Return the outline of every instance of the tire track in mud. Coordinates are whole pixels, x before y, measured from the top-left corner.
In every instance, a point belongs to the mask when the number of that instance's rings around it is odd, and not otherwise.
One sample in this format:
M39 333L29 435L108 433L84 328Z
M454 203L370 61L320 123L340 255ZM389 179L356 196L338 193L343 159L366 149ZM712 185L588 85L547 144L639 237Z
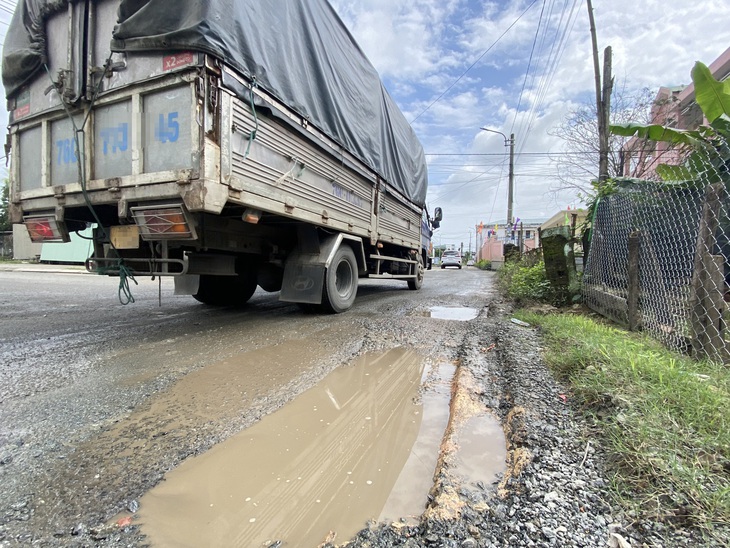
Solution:
M472 332L471 323L434 320L417 312L443 304L481 307L491 295L475 291L490 284L488 276L477 273L479 279L448 272L430 293L427 288L417 301L402 286L369 294L347 314L337 317L300 315L295 309L265 302L261 307L253 303L251 317L263 310L262 320L238 322L239 316L226 311L207 314L198 322L188 315L179 325L155 326L155 317L142 323L155 330L150 336L143 325L123 328L123 338L107 357L117 355L120 367L135 367L114 378L123 387L128 403L127 411L104 416L70 434L57 450L26 456L37 463L24 474L40 473L35 479L26 475L26 491L13 490L6 504L0 503L0 541L16 547L35 541L51 546L85 546L97 543L102 546L140 546L146 543L135 528L93 530L160 480L163 474L189 455L198 454L274 410L322 378L328 371L370 350L386 350L398 347L412 348L432 364L457 359L465 332ZM325 350L313 353L308 370L286 378L268 379L277 389L256 396L253 390L235 400L235 382L229 388L230 374L219 376L228 382L204 397L197 393L195 369L202 373L209 367L201 353L209 350L212 355L232 358L249 342L259 349L290 339L320 340ZM83 386L101 393L82 395L109 405L114 387L90 377ZM204 401L232 405L230 413L211 418L205 407ZM149 338L137 354L127 344L132 332ZM190 378L186 397L171 398L177 383L184 382ZM74 406L72 382L67 393L60 390L65 406ZM6 476L27 463L20 460L1 470ZM181 340L166 345L167 333L176 331ZM162 353L158 369L150 368L150 362ZM454 294L450 288L462 278L466 281ZM261 367L265 374L267 365L276 370L271 359ZM221 394L232 392L227 399Z
M277 408L294 395L304 390L338 364L325 349L335 345L346 352L355 353L359 345L353 347L350 333L323 324L300 330L310 336L258 348L203 367L184 376L164 390L154 394L128 416L111 420L94 435L79 443L73 442L59 449L33 482L35 490L13 503L20 508L15 511L6 509L5 516L23 524L24 531L17 534L21 546L32 539L55 539L59 546L89 534L98 540L107 537L110 531L103 527L92 529L137 499L147 490L160 481L164 474L189 456L203 452L236 431L241 430ZM316 338L327 339L326 344L317 343Z

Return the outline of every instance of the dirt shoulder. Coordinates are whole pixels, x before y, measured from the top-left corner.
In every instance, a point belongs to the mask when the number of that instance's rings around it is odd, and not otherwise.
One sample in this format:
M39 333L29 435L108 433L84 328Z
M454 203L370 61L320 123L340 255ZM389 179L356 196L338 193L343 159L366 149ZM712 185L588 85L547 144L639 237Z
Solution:
M592 435L590 427L573 404L570 393L555 380L542 360L540 335L536 329L512 324L509 304L499 303L490 306L472 325L460 348L460 365L475 381L468 390L501 417L508 445L507 472L494 485L464 484L450 473L448 459L438 471L430 505L418 526L400 524L373 526L345 545L349 547L430 546L456 547L485 546L609 546L621 548L633 546L722 546L716 542L701 539L695 531L670 528L660 522L639 521L611 504L609 461L599 440Z
M326 546L370 547L569 546L709 546L690 531L669 529L661 523L641 522L612 505L607 456L566 389L555 381L543 361L539 331L510 322L512 310L491 285L489 273L437 272L417 302L406 291L364 287L357 309L341 316L306 316L262 296L247 312L207 311L204 317L188 315L186 306L171 300L168 309L148 311L151 323L138 325L143 310L131 310L135 322L116 324L115 337L133 342L118 345L107 358L94 360L91 352L107 339L92 339L81 323L75 329L90 360L55 359L47 371L76 367L64 385L41 396L21 396L5 402L7 424L28 429L0 445L0 483L4 494L0 509L0 546L144 546L147 542L132 521L121 521L121 527L101 526L126 507L134 515L139 497L188 456L201 453L286 403L334 369L367 352L403 347L413 349L433 362L457 363L457 388L452 399L452 413L470 414L472 408L490 409L502 422L507 443L507 472L491 484L466 482L455 473L449 443L445 443L426 512L415 524L404 521L389 525L373 524L351 540L336 538ZM467 322L432 320L425 312L442 305L479 307L480 316ZM126 373L112 379L122 401L106 401L114 389L87 380L95 370ZM35 339L19 345L13 365L40 368L36 354L22 352L41 343ZM245 359L250 371L234 361L247 341L255 341L259 359ZM29 430L36 424L51 432L71 432L62 444ZM18 303L15 321L22 327L30 314ZM73 425L87 424L86 436L73 437ZM272 356L294 354L290 364L276 363ZM147 352L139 353L139 333L144 333ZM70 336L55 337L66 351ZM69 285L82 276L63 277ZM45 404L46 399L64 405L60 408ZM26 407L39 410L20 416Z

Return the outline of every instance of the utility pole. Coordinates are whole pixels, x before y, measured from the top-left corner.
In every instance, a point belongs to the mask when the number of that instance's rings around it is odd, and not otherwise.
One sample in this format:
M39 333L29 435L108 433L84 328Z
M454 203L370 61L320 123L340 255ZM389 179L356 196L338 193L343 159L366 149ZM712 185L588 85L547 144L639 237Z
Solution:
M611 75L611 59L612 55L610 46L604 50L604 63L603 86L601 82L601 75L599 63L598 50L595 22L593 13L592 0L587 0L587 5L589 17L595 79L597 118L599 141L599 183L605 182L608 176L609 131L610 111L610 100L613 84L613 79Z
M509 158L508 191L507 216L507 224L512 226L513 220L513 210L514 188L514 148L515 140L514 133L511 133L509 138L502 132L483 127L479 128L484 131L495 133L502 135L504 139L505 146L509 146Z
M515 141L514 134L511 132L509 142L509 175L507 221L511 225L513 221L513 210L514 188L514 147Z
M479 225L475 225L475 241L477 260L481 260L481 247L479 244L479 235L480 237Z

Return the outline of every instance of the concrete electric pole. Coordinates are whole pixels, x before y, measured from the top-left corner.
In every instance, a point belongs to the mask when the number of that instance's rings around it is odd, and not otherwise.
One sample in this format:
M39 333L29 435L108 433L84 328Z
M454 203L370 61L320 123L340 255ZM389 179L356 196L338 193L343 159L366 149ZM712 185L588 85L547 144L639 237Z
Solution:
M512 226L513 220L514 181L514 148L515 140L514 133L511 133L509 139L503 132L482 127L480 129L484 131L500 134L504 139L505 146L509 146L509 153L508 192L507 215L507 224Z

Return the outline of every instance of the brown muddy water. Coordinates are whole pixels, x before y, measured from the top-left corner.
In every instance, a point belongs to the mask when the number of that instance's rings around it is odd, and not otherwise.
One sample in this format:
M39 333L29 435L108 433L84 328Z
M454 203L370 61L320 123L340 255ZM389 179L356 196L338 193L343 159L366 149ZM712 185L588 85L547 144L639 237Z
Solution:
M425 315L432 318L437 319L464 321L468 321L477 317L479 313L479 310L475 308L465 307L456 307L434 306L427 311Z
M137 521L153 546L198 547L230 546L234 547L267 546L279 540L286 546L316 547L326 539L344 542L373 519L390 520L418 516L424 511L439 456L439 448L450 417L449 405L455 366L440 363L426 369L423 358L411 350L399 348L379 354L366 354L350 366L336 369L318 384L272 414L200 456L188 460L165 476L165 480L141 499ZM504 439L497 421L497 435L475 417L460 428L459 442L466 450L458 465L458 472L488 483L504 465ZM502 462L496 469L485 465L489 459ZM487 450L493 453L489 458L481 454Z

